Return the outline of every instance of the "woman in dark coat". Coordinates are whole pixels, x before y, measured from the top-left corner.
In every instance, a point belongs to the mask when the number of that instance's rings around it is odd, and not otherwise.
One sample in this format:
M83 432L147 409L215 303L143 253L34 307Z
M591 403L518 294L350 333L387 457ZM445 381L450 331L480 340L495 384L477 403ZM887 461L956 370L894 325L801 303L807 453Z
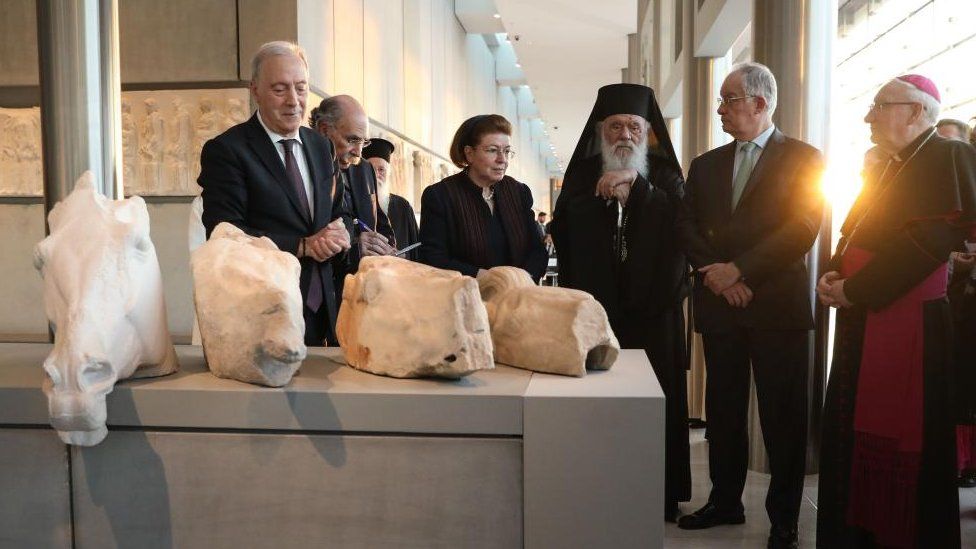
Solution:
M537 235L532 206L533 202L531 192L527 186L505 175L510 159L515 155L510 146L511 125L504 117L492 114L476 116L464 122L455 134L450 151L451 159L462 171L428 187L423 193L421 201L420 247L420 261L438 268L454 270L475 278L480 271L503 265L523 268L536 282L544 275L548 260L544 246Z

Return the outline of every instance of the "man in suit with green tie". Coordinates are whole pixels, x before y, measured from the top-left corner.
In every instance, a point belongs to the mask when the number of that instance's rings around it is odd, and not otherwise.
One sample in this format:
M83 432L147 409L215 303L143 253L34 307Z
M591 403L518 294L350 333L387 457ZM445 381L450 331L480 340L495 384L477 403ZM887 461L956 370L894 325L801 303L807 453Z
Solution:
M755 62L735 66L722 85L718 111L724 131L736 141L709 151L692 161L678 222L678 233L688 259L696 270L694 300L696 330L702 334L708 381L706 393L709 445L709 465L712 488L707 506L679 520L679 528L694 529L745 522L741 499L748 461L747 418L750 364L755 378L761 425L772 474L765 505L772 525L768 547L796 547L797 523L804 478L807 423L807 366L810 330L814 328L805 257L820 230L823 208L819 185L823 162L820 152L814 147L783 135L771 122L776 105L776 81L768 68Z

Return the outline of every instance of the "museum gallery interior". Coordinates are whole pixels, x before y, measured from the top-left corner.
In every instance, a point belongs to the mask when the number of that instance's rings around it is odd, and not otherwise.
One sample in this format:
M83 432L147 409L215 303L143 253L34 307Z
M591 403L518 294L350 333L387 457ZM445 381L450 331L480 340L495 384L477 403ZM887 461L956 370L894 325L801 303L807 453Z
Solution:
M0 548L205 547L972 547L976 545L976 151L969 142L976 113L976 2L956 0L2 0L0 9L0 430Z

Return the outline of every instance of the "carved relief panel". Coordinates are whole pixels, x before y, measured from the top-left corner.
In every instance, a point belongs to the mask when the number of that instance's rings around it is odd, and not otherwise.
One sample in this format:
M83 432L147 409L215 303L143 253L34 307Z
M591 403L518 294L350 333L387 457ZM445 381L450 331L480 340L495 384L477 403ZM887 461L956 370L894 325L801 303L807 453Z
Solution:
M0 196L41 196L43 192L43 178L40 110L37 106L30 108L0 108Z
M248 90L234 89L144 91L132 91L122 93L121 118L123 162L123 184L126 195L191 196L199 194L200 189L196 182L200 170L199 157L203 144L228 128L245 120L249 117ZM43 178L40 108L35 107L20 109L0 108L0 196L43 196Z
M122 103L122 130L124 187L126 195L191 196L199 194L200 189L196 182L200 169L200 152L205 142L248 118L248 91L244 89L216 89L208 90L124 91Z

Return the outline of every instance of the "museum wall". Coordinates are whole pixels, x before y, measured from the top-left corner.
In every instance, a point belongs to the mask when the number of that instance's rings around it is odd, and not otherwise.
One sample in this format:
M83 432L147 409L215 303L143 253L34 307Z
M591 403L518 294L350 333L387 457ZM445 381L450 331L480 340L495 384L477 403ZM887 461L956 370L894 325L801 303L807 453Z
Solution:
M324 95L347 93L361 100L373 121L372 134L397 143L392 191L407 197L418 208L422 189L456 170L446 155L457 125L474 114L497 112L513 122L513 147L518 151L508 173L532 187L537 209L549 211L549 178L543 147L532 138L533 106L527 89L496 84L496 47L481 35L468 35L455 17L452 0L119 0L121 62L124 184L127 195L140 194L149 202L152 236L160 259L171 332L179 343L188 341L192 328L193 308L187 244L189 204L198 191L199 151L205 141L250 116L251 108L246 87L250 74L249 59L259 44L276 39L295 40L307 49L314 97L309 98L310 109ZM36 18L34 0L5 0L0 3L0 228L0 253L0 301L9 305L0 310L0 340L42 340L48 337L39 277L32 267L32 247L44 236Z

